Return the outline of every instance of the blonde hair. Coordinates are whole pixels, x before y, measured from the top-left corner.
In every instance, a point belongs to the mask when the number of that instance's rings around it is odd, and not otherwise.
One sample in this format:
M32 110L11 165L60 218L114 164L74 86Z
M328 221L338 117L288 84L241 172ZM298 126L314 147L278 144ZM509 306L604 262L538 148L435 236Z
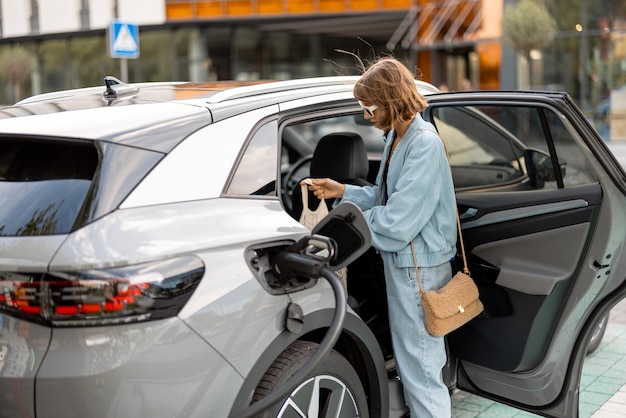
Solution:
M417 89L414 76L404 64L394 58L386 57L379 59L368 67L354 86L353 93L356 98L364 103L376 105L386 110L379 120L381 125L393 128L411 121L416 114L424 110L427 106L427 102Z

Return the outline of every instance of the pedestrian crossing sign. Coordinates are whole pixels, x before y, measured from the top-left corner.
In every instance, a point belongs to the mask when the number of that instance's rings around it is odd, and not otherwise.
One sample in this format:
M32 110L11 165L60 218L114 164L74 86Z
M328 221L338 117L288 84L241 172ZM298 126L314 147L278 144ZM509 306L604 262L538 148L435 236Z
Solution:
M139 57L139 35L138 26L135 24L117 21L113 21L109 28L109 46L110 56L113 58L135 58Z

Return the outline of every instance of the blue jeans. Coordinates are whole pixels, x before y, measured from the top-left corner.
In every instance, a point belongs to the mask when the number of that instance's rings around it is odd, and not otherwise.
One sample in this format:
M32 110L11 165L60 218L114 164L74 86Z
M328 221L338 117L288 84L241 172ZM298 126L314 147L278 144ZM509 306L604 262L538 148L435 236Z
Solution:
M446 362L446 355L444 337L432 337L425 328L423 311L414 267L408 268L399 268L394 266L392 255L388 253L382 253L384 261L390 325L396 365L403 386L405 400L410 410L412 418L423 418L428 417L445 418L451 416L451 405L449 392L442 376L442 369ZM439 289L451 279L451 264L447 262L435 267L419 267L421 281L425 290Z

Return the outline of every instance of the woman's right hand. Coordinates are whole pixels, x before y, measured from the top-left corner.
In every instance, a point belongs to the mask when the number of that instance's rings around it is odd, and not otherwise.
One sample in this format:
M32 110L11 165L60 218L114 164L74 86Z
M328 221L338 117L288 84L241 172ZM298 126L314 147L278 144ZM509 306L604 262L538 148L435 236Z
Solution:
M299 184L307 184L309 189L309 190L313 191L315 196L319 199L342 198L345 190L345 185L331 179L327 178L320 178L318 179L308 179L304 180Z

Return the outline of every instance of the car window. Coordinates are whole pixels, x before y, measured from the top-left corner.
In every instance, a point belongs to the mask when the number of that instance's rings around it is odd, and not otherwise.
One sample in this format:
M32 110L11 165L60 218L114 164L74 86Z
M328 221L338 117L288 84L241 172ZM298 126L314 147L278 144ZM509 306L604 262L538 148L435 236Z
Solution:
M272 121L260 127L255 133L254 133L245 150L234 174L226 193L230 195L265 195L276 196L276 186L277 160L278 156L277 125L277 121Z
M161 159L162 153L105 142L100 142L54 139L2 137L0 141L0 236L26 236L63 234L74 230L114 210L134 187Z
M561 117L553 112L546 112L547 123L550 129L550 134L553 141L556 153L560 161L562 161L564 170L563 180L566 187L587 184L596 183L598 178L586 154L577 144L574 140L571 129L566 126Z
M56 234L70 231L89 190L98 162L98 153L93 145L74 142L50 142L34 140L6 138L0 141L0 208L0 236L22 236Z
M474 107L444 107L434 109L433 114L435 126L446 144L456 188L480 187L491 186L501 184L510 184L520 180L524 177L521 161L523 154L523 147L508 130L498 125L488 114L489 109L481 109Z
M377 172L384 144L383 132L365 119L362 111L357 113L324 115L312 115L307 119L300 118L288 122L282 127L281 136L281 196L286 210L296 219L300 217L301 205L300 192L298 188L299 181L310 176L311 162L315 151L322 138L337 135L356 135L363 143L367 156L366 169L362 179L373 183ZM326 176L334 177L347 170L343 170L344 165L337 163L343 160L339 155L334 155L329 163L336 168L330 172L322 173ZM344 181L349 181L348 177L340 179ZM324 161L319 161L319 165L324 165Z
M448 106L436 107L431 110L433 123L446 143L456 189L465 189L499 187L507 186L513 189L544 188L559 188L558 179L562 176L564 185L588 184L597 181L584 154L575 141L572 133L555 113L549 110L528 106ZM528 162L541 163L541 167L529 166ZM552 144L555 150L551 152ZM551 163L558 160L558 164Z
M307 145L303 149L308 151L308 153L313 153L314 149L321 138L326 135L339 132L352 132L360 135L364 141L367 151L372 154L381 153L384 147L383 132L364 118L362 111L357 114L343 115L336 115L331 117L319 118L289 125L285 127L285 131L292 131L298 137L300 141L304 141Z

